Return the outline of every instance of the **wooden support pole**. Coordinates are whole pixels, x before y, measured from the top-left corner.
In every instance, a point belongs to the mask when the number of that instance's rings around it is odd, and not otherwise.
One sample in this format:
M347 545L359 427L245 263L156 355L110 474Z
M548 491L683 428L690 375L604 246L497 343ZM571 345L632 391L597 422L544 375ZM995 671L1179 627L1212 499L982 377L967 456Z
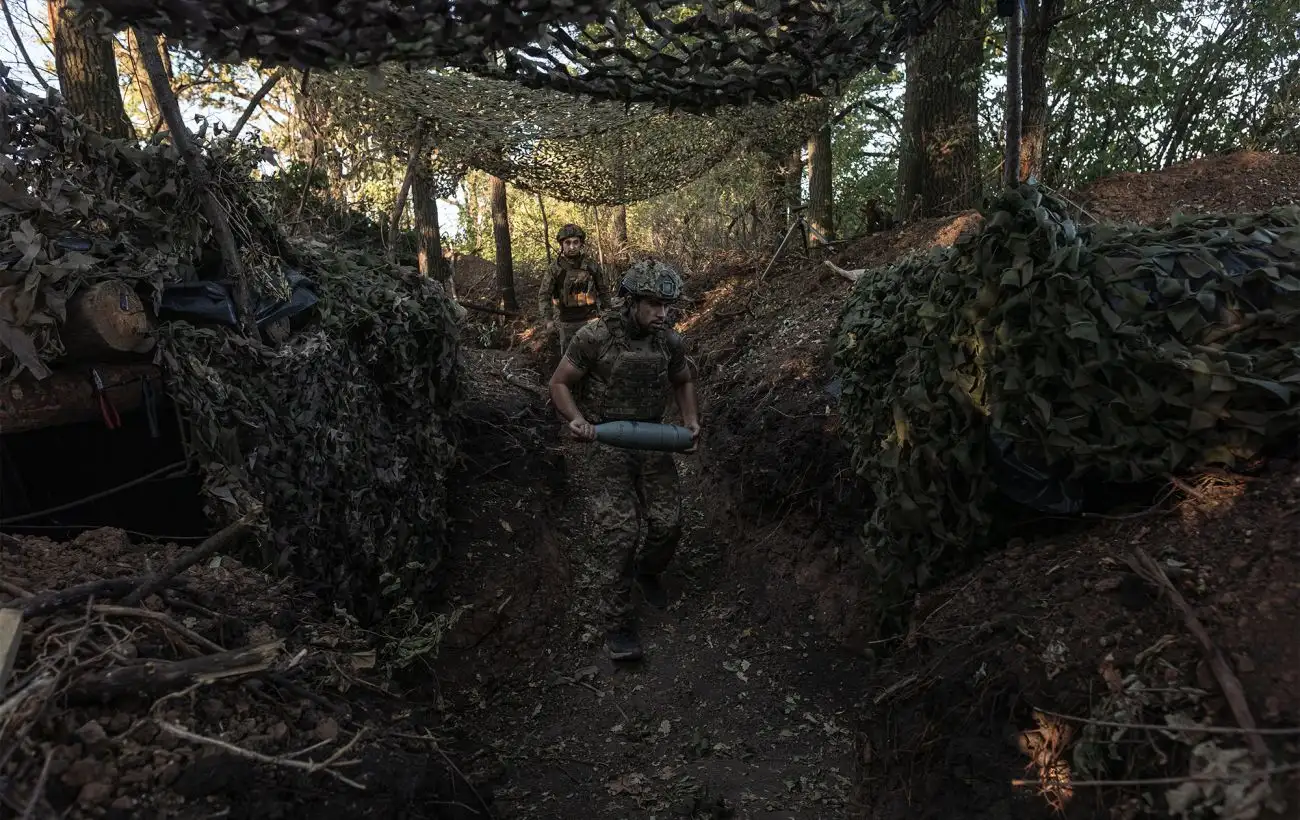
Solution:
M23 617L21 611L17 609L0 609L0 695L4 694L8 679L14 667L21 638Z
M212 181L203 157L196 149L182 118L178 102L168 79L155 36L140 29L133 29L148 76L172 139L184 161L218 245L225 272L234 284L236 301L241 327L251 341L260 342L253 311L250 286L239 255L238 249L226 212L212 190Z
M0 434L10 434L89 421L101 416L88 366L62 368L40 382L24 374L0 389ZM119 414L124 414L139 407L143 399L141 380L148 379L156 383L161 394L162 375L158 367L150 363L95 365L105 386L105 393Z

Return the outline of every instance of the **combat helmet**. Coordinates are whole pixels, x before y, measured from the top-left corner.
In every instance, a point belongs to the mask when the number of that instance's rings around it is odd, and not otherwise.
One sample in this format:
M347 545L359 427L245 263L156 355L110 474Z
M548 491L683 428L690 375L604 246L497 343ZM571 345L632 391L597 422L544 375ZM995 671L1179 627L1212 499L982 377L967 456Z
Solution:
M669 303L681 298L683 283L680 274L671 266L661 262L649 260L644 260L633 264L625 273L617 290L620 297L628 296L659 299Z
M571 238L577 238L581 240L585 243L586 237L585 231L579 226L573 223L567 223L560 228L556 237L557 243L563 243L564 240Z

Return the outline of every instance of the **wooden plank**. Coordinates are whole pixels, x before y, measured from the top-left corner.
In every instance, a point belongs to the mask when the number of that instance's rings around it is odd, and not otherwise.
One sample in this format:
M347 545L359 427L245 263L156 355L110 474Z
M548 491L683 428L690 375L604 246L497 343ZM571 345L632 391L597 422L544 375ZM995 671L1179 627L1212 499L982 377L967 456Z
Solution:
M74 364L65 366L40 382L25 375L0 388L0 434L16 433L93 420L101 416L90 376L91 365ZM94 365L103 380L108 397L120 415L135 409L142 404L141 379L148 378L155 381L161 396L161 370L151 363Z
M4 691L16 660L22 632L22 622L23 618L21 610L15 609L0 609L0 695Z

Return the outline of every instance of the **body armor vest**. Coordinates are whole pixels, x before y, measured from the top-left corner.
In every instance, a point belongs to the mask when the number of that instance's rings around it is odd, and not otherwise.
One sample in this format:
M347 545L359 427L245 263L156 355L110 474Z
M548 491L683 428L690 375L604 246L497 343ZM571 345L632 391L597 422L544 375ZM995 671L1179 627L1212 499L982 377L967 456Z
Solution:
M594 317L598 314L597 297L597 284L584 258L579 266L567 267L562 261L558 262L562 278L559 290L558 320L564 322L580 322Z
M671 355L662 331L634 339L627 331L624 318L620 315L603 317L602 323L609 332L596 366L583 381L579 402L585 416L600 421L630 420L660 422L666 409L668 393L671 385L668 372Z

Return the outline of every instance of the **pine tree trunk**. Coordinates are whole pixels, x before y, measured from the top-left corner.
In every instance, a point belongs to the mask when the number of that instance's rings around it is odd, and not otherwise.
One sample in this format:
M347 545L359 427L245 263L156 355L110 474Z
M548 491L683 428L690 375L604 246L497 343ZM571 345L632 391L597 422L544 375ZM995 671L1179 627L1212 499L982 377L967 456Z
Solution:
M630 254L627 219L627 205L619 205L614 210L614 237L616 244L616 260L621 264L626 264L630 259Z
M481 253L480 227L481 195L478 172L472 171L465 177L466 197L465 215L466 219L466 233L472 253Z
M794 149L787 158L783 167L786 207L789 213L795 212L802 205L802 181L804 169L804 164L801 147Z
M89 126L107 138L122 139L131 137L131 126L126 114L120 91L112 40L97 35L93 18L67 8L66 0L48 0L48 12L61 94L72 113L84 119Z
M493 229L495 242L497 279L499 296L503 309L512 312L518 311L518 303L515 289L511 242L506 191L506 183L499 177L491 176L491 198Z
M412 192L415 227L417 236L417 247L419 271L424 276L430 276L442 282L449 296L455 299L455 284L451 276L452 271L443 258L436 198L431 169L423 163L413 178Z
M788 221L784 209L786 198L785 186L786 180L784 164L786 158L767 153L761 155L762 163L763 185L758 198L753 204L755 239L760 247L775 246L781 241L788 227Z
M143 56L140 51L140 45L132 30L128 30L128 47L131 60L131 77L137 92L140 96L144 112L147 118L146 130L142 136L146 139L161 128L162 122L161 110L144 67Z
M808 140L809 188L809 200L808 217L810 225L815 231L810 238L811 244L817 245L834 239L831 126L827 123Z
M1022 80L1022 93L1020 177L1023 181L1032 178L1042 181L1044 174L1048 136L1048 112L1047 63L1050 37L1060 10L1060 0L1031 0L1026 6L1021 74Z
M933 29L916 40L907 55L902 151L899 170L898 205L900 218L942 215L977 206L983 189L979 166L979 129L978 114L983 52L983 22L979 0L959 0L940 15ZM919 197L919 208L912 207Z

